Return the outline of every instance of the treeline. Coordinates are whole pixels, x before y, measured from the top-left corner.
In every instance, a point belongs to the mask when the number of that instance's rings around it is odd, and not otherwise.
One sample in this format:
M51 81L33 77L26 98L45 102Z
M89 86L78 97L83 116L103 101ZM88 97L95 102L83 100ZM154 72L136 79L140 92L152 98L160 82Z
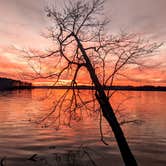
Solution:
M136 91L166 91L166 87L162 86L104 86L104 89L107 90L121 90ZM92 89L92 90L96 88L93 86L81 85L77 85L79 86L73 86L75 87L69 86L36 86L31 88L33 88L50 89L74 89L72 88L77 89Z
M6 78L0 78L0 90L4 90L21 89L31 89L35 88L48 89L80 89L95 89L95 87L94 86L80 85L74 87L70 86L32 86L32 83L24 82L19 80L15 80ZM144 85L146 86L104 86L104 89L107 90L120 90L137 91L166 91L166 87L164 86L150 86Z
M0 78L0 90L5 90L20 89L31 88L32 86L32 84L31 83L23 82L19 80L15 80L6 78Z

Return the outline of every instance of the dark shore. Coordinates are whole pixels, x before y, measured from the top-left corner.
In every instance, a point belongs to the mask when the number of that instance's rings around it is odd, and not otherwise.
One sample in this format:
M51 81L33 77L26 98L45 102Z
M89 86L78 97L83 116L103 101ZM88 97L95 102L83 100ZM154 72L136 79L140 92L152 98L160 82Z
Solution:
M0 78L0 91L7 90L22 89L31 89L32 87L32 83L24 82L19 80L15 80L7 78Z
M5 78L0 78L0 91L9 90L26 89L73 89L88 90L94 90L95 88L94 86L80 85L74 87L70 86L33 86L32 83L25 82L19 81L21 80L16 80ZM164 86L152 86L147 85L143 86L108 86L102 87L106 90L118 90L135 91L166 91L166 87Z
M106 90L119 90L134 91L166 91L166 87L164 86L104 86L106 87L102 87ZM71 86L33 86L30 88L35 89L73 89L73 87ZM94 86L78 85L80 86L75 86L74 89L87 90L95 90L95 87Z

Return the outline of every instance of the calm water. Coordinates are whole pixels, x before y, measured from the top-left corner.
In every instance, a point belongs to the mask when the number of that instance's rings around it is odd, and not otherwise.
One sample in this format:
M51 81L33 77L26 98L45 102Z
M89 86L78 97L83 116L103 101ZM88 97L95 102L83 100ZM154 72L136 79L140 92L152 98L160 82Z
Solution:
M49 166L61 165L66 160L66 156L73 150L80 150L79 146L82 146L95 162L99 166L108 166L112 165L121 166L123 163L115 141L111 132L105 121L103 125L105 138L109 146L104 145L100 140L99 123L97 115L85 116L84 119L78 122L73 122L70 127L63 126L58 130L55 129L53 125L49 127L45 127L33 123L33 119L39 119L41 115L48 112L47 108L53 100L47 101L41 99L47 91L38 89L30 91L26 90L22 91L14 91L0 94L0 159L5 158L3 162L5 166L14 166L25 165L29 166L38 165L51 165ZM144 121L140 124L127 124L122 126L130 146L140 166L162 166L166 165L166 92L123 92L117 92L113 98L112 103L115 109L120 103L121 112L130 119L136 119ZM92 165L89 159L86 155L82 155L81 159L77 156L78 160L80 160L80 165L83 160ZM37 154L34 161L28 160L33 154ZM63 90L54 90L54 94L59 94Z

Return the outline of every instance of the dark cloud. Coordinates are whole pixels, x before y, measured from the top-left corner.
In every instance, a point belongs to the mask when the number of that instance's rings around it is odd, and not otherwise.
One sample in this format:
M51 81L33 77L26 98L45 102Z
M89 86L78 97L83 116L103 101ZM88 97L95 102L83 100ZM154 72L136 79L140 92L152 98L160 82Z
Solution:
M45 27L45 21L43 16L44 14L44 0L35 1L29 0L0 0L0 12L1 16L0 21L0 26L1 30L3 28L7 31L13 31L14 28L17 32L17 29L15 29L15 25L19 25L23 27L28 31L33 31L37 33L43 28Z
M165 19L166 15L166 0L106 0L105 11L107 16L111 18L110 30L117 32L120 28L127 31L131 31L144 33L154 38L164 40L166 39L166 23ZM23 24L30 24L26 27L35 31L39 31L47 25L44 15L45 15L44 10L44 6L51 4L52 1L55 1L57 5L62 3L63 0L7 0L0 0L0 5L1 3L0 10L1 15L0 22L0 26L5 21L18 23Z
M117 30L119 28L131 31L144 33L155 39L165 41L166 37L166 27L165 29L166 23L165 19L166 15L166 9L165 11L166 5L166 1L164 0L107 0L106 10L112 19L112 24L113 28Z

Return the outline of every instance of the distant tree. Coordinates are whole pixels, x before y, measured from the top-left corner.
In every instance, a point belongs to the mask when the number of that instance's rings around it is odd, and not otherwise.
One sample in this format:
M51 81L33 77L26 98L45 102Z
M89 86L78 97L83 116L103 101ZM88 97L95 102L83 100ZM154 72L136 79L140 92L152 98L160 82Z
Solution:
M52 22L52 26L48 29L49 31L47 37L51 39L55 45L53 49L47 51L47 53L40 53L33 50L27 53L29 61L33 61L38 60L39 64L36 69L32 64L32 67L36 74L34 78L49 78L55 80L55 84L67 77L71 80L70 85L72 88L70 95L70 100L67 99L69 89L66 90L64 94L60 97L54 106L53 110L45 117L40 121L44 121L58 109L64 108L64 114L68 114L68 123L70 123L71 119L79 119L78 115L82 107L83 109L94 109L89 106L90 102L98 101L94 103L100 107L94 110L99 110L101 114L106 120L110 126L113 132L120 150L125 165L129 166L133 166L137 165L136 161L129 147L119 122L111 105L110 98L114 92L104 90L104 86L112 86L117 75L123 76L120 71L130 65L142 65L139 62L139 58L150 56L161 44L151 43L141 39L135 34L122 34L115 36L106 33L105 28L110 21L102 16L104 1L102 0L97 0L87 1L79 0L75 1L68 1L64 7L58 10L56 7L49 7L46 9L47 15ZM83 99L78 88L77 90L78 82L78 78L83 71L86 72L90 79L91 84L96 89L92 91L92 100ZM52 65L48 73L42 73L42 68L41 64ZM54 120L60 119L60 112Z

